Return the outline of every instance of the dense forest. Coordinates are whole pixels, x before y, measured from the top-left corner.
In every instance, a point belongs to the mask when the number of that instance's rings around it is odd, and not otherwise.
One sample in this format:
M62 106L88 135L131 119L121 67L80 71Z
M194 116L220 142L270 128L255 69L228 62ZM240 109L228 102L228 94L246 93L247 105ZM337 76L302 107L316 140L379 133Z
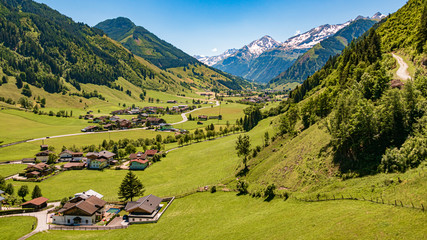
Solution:
M349 45L340 56L331 57L323 68L311 76L301 85L290 93L290 99L272 112L284 112L281 124L281 134L297 134L296 123L301 119L302 131L317 122L322 122L332 137L330 144L334 149L334 162L339 165L341 172L350 176L355 176L383 172L405 171L418 165L427 159L427 136L427 52L426 34L427 2L420 0L410 0L404 7L383 22L376 25L363 36ZM393 78L391 71L398 67L390 53L395 50L408 58L417 69L412 80L401 81ZM403 31L393 31L399 28Z

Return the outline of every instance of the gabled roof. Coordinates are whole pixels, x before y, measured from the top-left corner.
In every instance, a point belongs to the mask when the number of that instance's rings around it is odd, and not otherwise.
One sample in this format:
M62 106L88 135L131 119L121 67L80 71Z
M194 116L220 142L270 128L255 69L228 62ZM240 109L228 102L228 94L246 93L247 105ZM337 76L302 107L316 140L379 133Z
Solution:
M71 209L76 208L80 209L80 210L85 212L89 215L92 215L105 205L106 203L104 200L100 199L95 196L90 196L90 197L86 199L82 199L79 201L74 203L72 202L68 202L64 204L63 208L58 211L58 212L63 213Z
M151 213L155 211L158 207L162 200L162 199L158 197L151 194L150 195L143 197L139 199L135 202L128 202L125 208L125 209L127 212L131 212L137 209L141 209L149 213Z
M32 205L41 205L46 202L48 201L48 199L43 197L38 197L40 198L36 198L26 202L20 205L34 204Z
M46 150L44 151L42 151L36 154L36 156L47 156L51 153L54 153L52 151Z
M131 160L136 159L146 159L147 155L141 152L136 152L138 153L133 153L129 155L129 157Z
M150 150L146 150L145 153L145 154L150 155L154 155L158 153L158 151L154 149Z
M0 196L0 201L6 200L5 199L5 198Z
M5 192L1 190L0 189L0 194L4 194Z

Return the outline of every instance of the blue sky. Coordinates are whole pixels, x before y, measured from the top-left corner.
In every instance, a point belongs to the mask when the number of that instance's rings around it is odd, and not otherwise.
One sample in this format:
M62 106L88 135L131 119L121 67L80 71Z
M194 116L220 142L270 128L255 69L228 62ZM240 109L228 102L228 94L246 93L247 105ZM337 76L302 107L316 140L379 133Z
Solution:
M360 15L365 16L371 16L378 11L384 14L393 13L406 3L406 0L289 0L172 0L35 0L39 2L44 3L79 22L83 22L93 26L104 20L121 16L127 17L140 26L144 27L158 36L186 52L192 55L196 54L212 56L217 55L230 48L239 48L265 35L269 35L278 41L282 42L294 35L297 31L304 32L323 24L332 24L343 23Z

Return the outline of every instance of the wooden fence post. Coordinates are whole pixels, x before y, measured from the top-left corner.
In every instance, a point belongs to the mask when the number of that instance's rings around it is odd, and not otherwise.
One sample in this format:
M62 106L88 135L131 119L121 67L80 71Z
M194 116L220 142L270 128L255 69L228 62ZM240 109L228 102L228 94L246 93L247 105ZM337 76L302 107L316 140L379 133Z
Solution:
M425 205L421 204L423 212L424 210L425 212L424 206Z
M397 201L395 199L395 206L397 206Z

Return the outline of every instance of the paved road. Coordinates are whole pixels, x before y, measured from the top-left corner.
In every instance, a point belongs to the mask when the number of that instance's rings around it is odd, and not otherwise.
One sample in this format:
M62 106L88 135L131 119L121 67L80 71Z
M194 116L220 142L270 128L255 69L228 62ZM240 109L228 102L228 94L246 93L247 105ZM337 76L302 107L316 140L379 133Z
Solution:
M16 214L3 216L0 217L24 216L29 216L36 217L37 219L37 227L30 233L20 238L19 240L24 239L26 239L39 232L45 231L48 230L48 222L50 219L49 213L48 215L48 210L51 210L49 209L39 212L29 213ZM49 205L54 205L52 206L56 207L60 205L60 202L56 202L52 203L49 203Z
M179 122L173 123L170 125L177 125L188 121L188 119L186 115L187 114L189 114L196 111L203 109L210 108L210 106L208 107L197 108L191 111L184 113L181 114L181 116L183 119L183 120ZM216 107L220 105L220 102L218 101L216 101L216 105L213 107Z
M404 81L405 81L412 78L410 76L409 74L408 69L409 68L406 62L399 56L393 53L392 54L392 55L397 61L400 66L396 73L399 78Z

